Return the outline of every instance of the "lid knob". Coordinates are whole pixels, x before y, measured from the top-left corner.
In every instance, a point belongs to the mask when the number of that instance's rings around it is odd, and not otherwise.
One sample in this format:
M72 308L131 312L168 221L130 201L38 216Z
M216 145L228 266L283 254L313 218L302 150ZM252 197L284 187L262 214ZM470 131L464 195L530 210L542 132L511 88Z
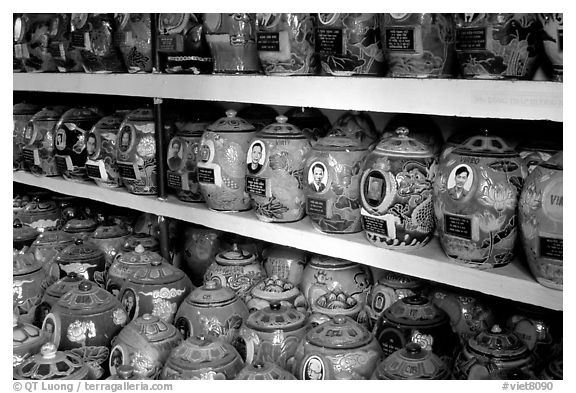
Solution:
M409 133L409 129L406 127L398 127L395 132L400 137L407 137L408 133Z
M151 266L158 266L162 264L162 259L160 258L155 258L150 261Z
M280 310L281 306L282 305L278 302L272 302L274 303L270 303L270 309L276 311Z
M254 369L258 369L258 370L263 368L265 366L262 363L258 362L254 363L253 362L252 366Z
M232 109L230 109L225 112L225 113L228 118L231 118L236 117L237 113L237 111Z
M423 305L427 303L428 299L418 294L416 294L402 299L404 303L412 305Z
M276 122L283 124L285 124L287 122L288 118L284 115L280 115L275 118Z
M135 252L140 254L144 252L145 251L145 247L141 244L138 244L135 248Z
M67 273L67 278L71 279L72 280L77 280L79 277L78 273L73 271L74 272L71 272Z
M81 238L76 238L75 243L75 245L82 245L83 243L83 239Z
M48 342L42 346L40 352L43 358L46 359L52 359L56 356L57 348L55 344L51 342Z
M344 315L336 315L333 319L335 324L344 324L346 321L346 319Z
M79 290L85 292L90 291L92 288L92 284L90 281L84 280L78 286Z
M142 315L142 319L146 321L148 321L152 319L152 315L148 313L146 313Z
M496 325L493 325L491 329L491 333L502 333L502 330L498 324L494 324Z
M219 287L219 283L218 281L214 279L210 279L204 283L204 288L208 290L214 290L218 288Z
M409 355L413 355L418 354L421 352L422 348L419 344L411 341L412 342L407 343L405 347L406 350Z
M129 365L122 365L117 368L117 373L120 377L120 378L125 380L129 379L133 376L134 370L133 366Z

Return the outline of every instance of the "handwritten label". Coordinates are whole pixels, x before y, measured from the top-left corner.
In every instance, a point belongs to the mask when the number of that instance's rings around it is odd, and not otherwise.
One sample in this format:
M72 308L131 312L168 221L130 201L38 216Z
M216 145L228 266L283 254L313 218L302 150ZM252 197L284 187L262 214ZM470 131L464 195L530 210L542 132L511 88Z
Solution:
M546 258L559 260L563 260L563 239L559 238L539 237L540 252L540 256Z
M135 169L135 164L131 163L125 163L117 162L117 165L119 176L123 178L135 180L138 180L137 171L136 167Z
M34 165L39 166L40 164L40 160L39 153L37 149L34 149L24 148L22 152L23 158L24 161L30 165Z
M471 231L471 219L467 217L444 214L445 222L445 230L446 234L451 235L469 240L471 240L472 236Z
M385 220L379 219L372 216L362 215L363 228L367 231L376 233L387 237L389 236L388 232L387 223Z
M486 33L486 28L458 28L456 32L456 41L455 46L456 50L469 51L480 51L485 50L487 46Z
M246 191L251 194L260 196L265 197L267 196L266 189L266 179L250 176L246 176Z
M198 167L198 181L201 183L215 184L215 179L214 170L211 168L206 168Z
M320 54L325 56L332 55L343 55L343 31L339 29L316 28L316 52Z
M170 35L160 35L158 38L158 52L183 52L184 48L184 39L182 35L178 34L174 34Z
M415 51L414 34L414 28L392 27L394 28L386 28L385 33L385 48L391 51L406 51L413 52Z
M311 198L307 198L306 203L306 208L307 214L311 214L320 215L326 217L327 215L326 203L327 201L326 200Z
M59 172L63 173L67 171L72 171L74 168L70 156L65 156L57 155L56 157L55 155L55 160L56 166Z
M257 35L257 51L269 51L280 52L280 47L279 32L258 32Z

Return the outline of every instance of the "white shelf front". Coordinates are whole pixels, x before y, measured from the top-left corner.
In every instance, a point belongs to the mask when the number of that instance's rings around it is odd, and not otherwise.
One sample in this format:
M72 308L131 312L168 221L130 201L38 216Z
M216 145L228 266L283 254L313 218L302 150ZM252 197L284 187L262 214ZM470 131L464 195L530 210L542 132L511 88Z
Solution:
M359 110L392 113L414 113L449 116L489 118L563 121L563 83L537 81L434 79L409 79L362 77L298 76L291 77L252 75L178 75L156 74L86 74L82 73L54 74L44 73L40 74L14 73L13 78L13 89L19 91L33 91L153 97L198 100L269 104L274 105L315 107L340 110Z
M264 223L258 220L253 212L227 213L210 211L204 204L193 204L181 202L171 195L166 202L151 196L138 196L130 194L124 189L107 189L101 188L92 183L77 183L58 178L39 177L25 172L15 172L12 179L16 182L40 187L61 193L94 200L186 221L221 230L334 257L347 259L367 265L390 270L462 288L472 289L487 294L556 310L563 310L563 292L546 288L537 283L524 265L517 260L505 267L492 270L479 270L460 265L447 259L436 239L422 249L409 253L381 249L369 244L362 233L346 235L329 235L314 230L308 218L295 223L285 224Z

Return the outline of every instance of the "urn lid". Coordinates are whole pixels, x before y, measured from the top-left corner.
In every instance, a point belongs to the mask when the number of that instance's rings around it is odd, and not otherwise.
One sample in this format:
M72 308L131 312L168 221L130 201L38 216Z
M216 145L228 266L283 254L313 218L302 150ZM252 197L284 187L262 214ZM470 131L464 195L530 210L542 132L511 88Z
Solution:
M250 132L255 131L255 127L249 123L245 120L237 116L237 111L230 109L226 111L226 116L219 119L206 128L208 131L221 132Z
M126 321L127 317L120 302L115 296L88 280L83 280L74 288L62 296L53 307L53 312L60 311L65 311L69 313L95 315L102 314L113 309L119 309L124 315L118 319Z
M142 265L147 266L153 263L157 263L160 264L166 261L161 255L154 251L146 250L142 244L138 244L133 251L123 253L119 255L117 259L119 263L134 265Z
M334 349L349 349L361 347L366 345L373 339L373 335L363 326L354 321L352 318L342 315L338 315L325 322L316 326L307 332L306 336L306 340L310 343L316 346Z
M232 249L221 252L216 255L215 259L218 264L225 265L247 265L253 263L256 259L255 255L241 248L234 242Z
M319 151L368 151L370 144L373 140L360 139L347 134L341 128L334 128L329 131L328 135L320 139L311 145L313 149Z
M91 238L100 240L117 238L129 235L130 234L130 230L123 226L116 223L111 223L107 224L103 224L97 227L92 234Z
M25 206L20 214L20 217L30 216L34 219L49 214L59 213L59 209L55 201L39 197L36 197Z
M148 108L138 108L128 113L125 118L125 121L135 121L142 122L140 121L149 122L153 122L154 118L152 109Z
M422 158L432 157L436 154L432 146L423 142L422 141L411 136L409 128L404 126L396 128L394 135L383 138L376 146L375 151L385 155L402 156L406 156Z
M487 129L483 135L478 135L472 136L459 145L453 151L458 154L477 156L500 157L519 157L519 154L501 137L493 135L489 135Z
M375 379L402 380L425 379L430 380L444 380L450 378L450 372L448 367L444 361L431 351L424 350L419 344L412 342L408 342L405 347L393 353L383 360L377 367L374 373Z
M61 230L48 230L50 231L45 231L38 236L32 245L42 247L52 245L56 245L73 244L75 238L70 234Z
M173 366L178 369L185 370L194 370L214 368L221 368L234 362L241 359L239 354L233 346L223 340L209 336L201 336L197 337L190 337L184 341L169 354L165 367Z
M98 247L91 242L79 238L74 240L74 244L71 244L62 250L58 255L56 259L57 263L84 263L87 261L98 261L105 258L104 252Z
M14 379L39 380L66 379L76 379L78 380L85 379L89 372L89 368L81 357L69 351L57 351L56 344L49 342L42 346L39 354L37 354L26 360L14 370L13 375Z
M116 112L116 113L103 117L99 120L95 124L92 129L92 132L102 131L105 132L117 132L119 129L127 113Z
M292 307L287 307L278 303L271 303L269 306L256 311L250 314L245 322L246 326L256 331L260 331L267 332L279 330L285 331L293 331L301 328L306 324L307 319L305 314Z
M76 107L68 110L62 115L60 120L61 122L76 121L89 121L91 120L96 121L102 117L95 108L83 107ZM87 129L83 131L88 131Z
M185 301L195 306L202 307L217 307L229 304L239 299L235 291L228 287L223 287L218 280L211 279L205 282L202 286L195 289L189 294Z
M29 252L26 246L23 250L19 250L13 249L13 277L25 275L42 269L42 262L36 258L34 252Z
M37 229L28 225L21 223L18 219L13 222L13 241L32 241L38 237L40 233Z
M13 350L15 351L20 348L33 347L34 345L47 340L47 336L44 331L31 324L23 322L19 320L19 316L16 311L13 314Z
M246 120L250 124L254 126L256 130L260 130L267 125L273 123L278 113L275 109L270 106L261 104L251 104L239 110L238 116Z
M22 116L27 115L31 116L35 114L42 109L37 105L29 103L23 102L13 105L13 115L16 116Z
M272 300L281 300L297 296L301 292L294 284L287 280L280 278L276 275L273 275L265 278L257 283L251 290L253 296L263 299Z
M160 285L173 283L181 280L187 278L186 274L180 269L170 264L162 257L158 258L153 256L149 264L141 265L134 270L131 275L127 277L127 281L138 284L151 285Z
M134 233L128 237L122 246L122 251L125 252L134 251L139 244L143 246L146 250L153 251L159 251L159 242L157 238L145 233Z
M328 315L335 315L339 314L352 316L358 313L361 309L361 305L353 296L349 295L337 288L325 293L317 297L315 301L311 305L312 310L318 312Z
M296 380L296 377L292 374L273 362L254 362L254 363L246 365L237 375L234 379L237 380Z
M388 320L395 323L412 326L425 326L436 325L448 322L448 315L441 309L435 305L431 299L423 295L417 294L399 299L395 302L387 309L383 312L383 317Z
M286 112L285 115L290 119L291 123L298 127L309 137L315 140L319 137L324 137L330 128L330 122L326 116L318 109L313 107L294 107Z
M530 353L524 341L511 331L506 329L502 329L499 325L495 324L491 329L482 331L477 335L468 340L467 347L471 353L492 358L503 358L507 360L529 357Z
M305 135L302 132L298 127L287 122L289 118L283 115L280 115L275 118L276 122L268 125L261 130L258 135L263 138L276 139L306 139Z
M95 220L91 218L87 218L83 219L74 218L67 221L63 228L64 231L68 233L92 232L97 228L98 224Z
M146 313L127 324L120 332L117 337L117 340L138 346L141 342L141 338L144 337L147 342L154 343L173 341L180 342L183 338L179 330L173 325L156 316Z
M410 289L420 288L424 286L424 282L418 278L406 275L391 271L385 270L385 272L378 280L380 283L392 288L397 289L409 288Z
M383 131L381 140L396 134L396 130L400 127L407 127L410 131L410 137L414 138L431 147L432 151L436 154L441 151L444 143L442 133L440 129L435 123L429 115L419 114L400 114L395 116L386 125Z
M358 263L343 259L326 256L322 255L314 255L310 260L309 265L320 268L331 269L345 268L349 268L358 265Z
M75 272L70 272L64 277L58 280L52 284L47 288L45 292L45 296L53 297L58 299L68 292L78 287L79 283L85 279Z
M64 106L48 106L43 108L32 117L31 121L55 121L59 120L62 115L68 108Z
M563 151L560 151L554 155L547 161L540 164L543 168L555 169L559 170L563 170Z

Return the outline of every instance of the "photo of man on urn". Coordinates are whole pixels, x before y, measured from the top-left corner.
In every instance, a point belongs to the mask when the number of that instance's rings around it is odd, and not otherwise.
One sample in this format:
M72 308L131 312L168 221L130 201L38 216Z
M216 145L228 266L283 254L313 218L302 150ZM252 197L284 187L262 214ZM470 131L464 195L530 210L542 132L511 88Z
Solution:
M309 187L316 192L321 192L325 190L327 181L326 174L326 167L321 162L315 162L311 167L309 175L308 174Z
M459 200L465 197L468 193L470 189L472 183L472 179L471 170L467 165L460 165L455 168L450 175L448 181L448 194L451 198L455 200Z

